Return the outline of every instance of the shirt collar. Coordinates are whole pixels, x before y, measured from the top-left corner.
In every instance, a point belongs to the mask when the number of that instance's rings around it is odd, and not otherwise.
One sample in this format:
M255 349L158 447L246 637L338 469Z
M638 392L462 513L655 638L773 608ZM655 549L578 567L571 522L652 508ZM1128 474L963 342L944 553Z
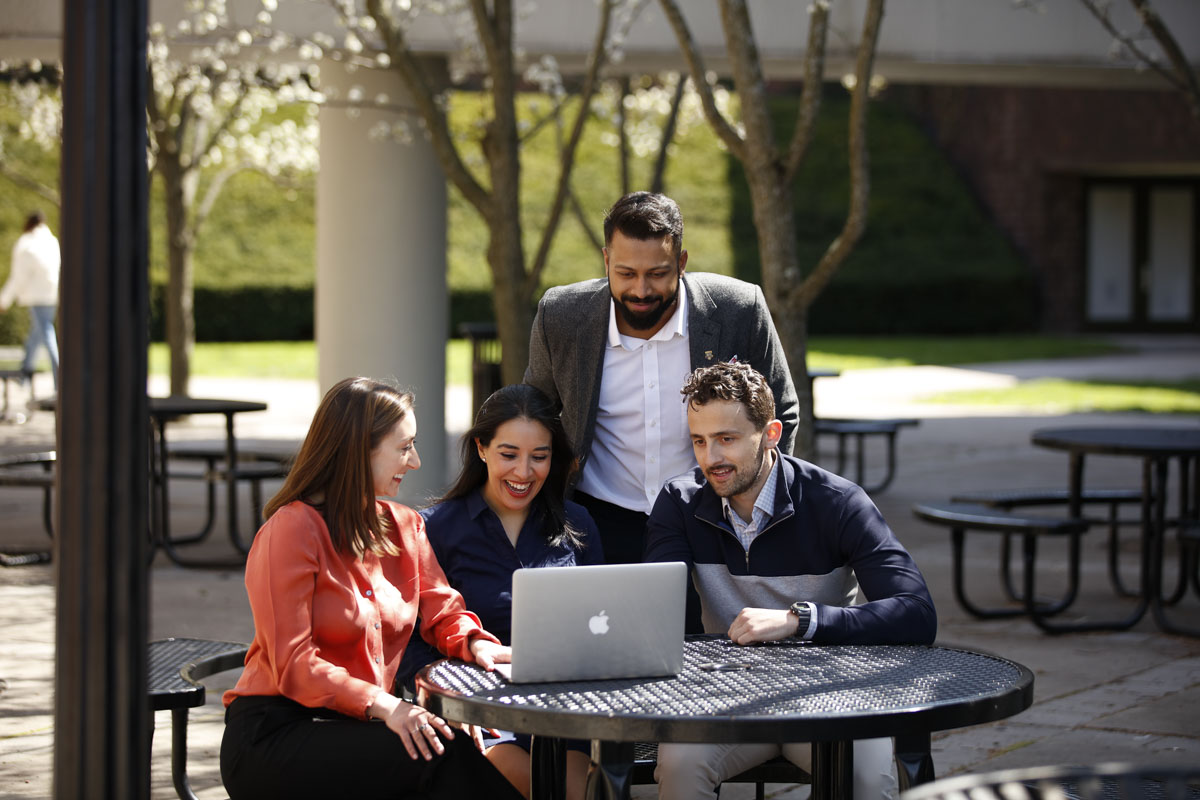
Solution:
M684 280L684 276L680 276L676 310L666 325L647 340L638 341L666 341L676 337L682 338L688 336L688 309L689 305L687 292ZM610 348L623 346L623 338L617 327L616 301L609 292L609 314L607 344Z

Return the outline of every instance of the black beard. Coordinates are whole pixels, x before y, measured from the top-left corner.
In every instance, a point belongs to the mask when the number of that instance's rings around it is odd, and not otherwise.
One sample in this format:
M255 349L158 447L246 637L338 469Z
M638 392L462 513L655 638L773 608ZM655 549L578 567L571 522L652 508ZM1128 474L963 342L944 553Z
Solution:
M625 304L624 299L614 298L618 312L625 323L635 330L648 330L654 328L662 319L667 312L673 309L679 295L679 283L677 282L676 289L669 297L662 299L656 307L648 311L639 313L631 311Z

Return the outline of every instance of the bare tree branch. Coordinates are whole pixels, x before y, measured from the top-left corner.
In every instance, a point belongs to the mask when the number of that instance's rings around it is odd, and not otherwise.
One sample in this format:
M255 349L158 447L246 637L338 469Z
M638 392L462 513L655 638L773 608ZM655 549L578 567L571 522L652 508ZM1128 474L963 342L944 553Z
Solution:
M211 136L207 137L202 148L196 151L198 155L210 152L216 148L221 135L230 129L234 122L240 115L241 109L250 91L250 86L243 78L238 87L238 93L233 103ZM198 134L197 139L201 138Z
M618 82L618 94L615 120L618 137L618 151L620 178L621 196L628 194L630 190L630 179L629 168L630 152L625 102L631 91L631 83L630 78L627 74L621 76Z
M1135 8L1143 23L1161 47L1172 67L1175 78L1174 83L1176 87L1183 95L1193 116L1200 121L1200 86L1197 81L1197 77L1176 39L1148 0L1130 0L1131 5Z
M1089 11L1113 37L1118 42L1132 54L1136 60L1156 72L1178 89L1182 89L1173 73L1163 67L1157 60L1140 48L1137 42L1130 36L1119 29L1112 20L1107 5L1102 5L1094 0L1079 0L1085 9Z
M809 34L804 61L804 76L798 116L784 166L784 180L789 183L793 181L812 141L823 89L825 57L828 29L829 4L823 0L817 0L810 8Z
M452 137L446 116L414 55L410 50L398 25L384 10L382 0L367 0L368 13L374 18L388 54L401 77L425 125L432 146L447 177L484 218L491 214L491 196L475 178L460 158Z
M604 247L604 242L596 234L594 230L594 222L588 219L575 191L571 190L568 199L572 212L580 224L594 249L598 251Z
M531 296L539 284L560 219L569 189L571 173L575 156L585 125L590 113L590 103L598 81L599 73L605 61L607 39L612 14L613 0L602 0L600 18L589 59L588 68L580 95L579 107L571 133L565 149L560 156L560 171L555 195L539 245L527 277L527 290Z
M676 132L679 113L683 97L686 91L687 77L681 74L678 79L667 118L664 123L650 183L650 192L661 193L664 188L665 171L668 159L668 151Z
M17 186L32 192L57 207L61 207L61 198L57 190L13 168L7 159L0 158L0 176L6 179Z
M852 250L866 228L870 185L867 143L867 125L870 85L876 48L884 10L884 0L870 0L865 17L855 70L856 81L852 98L849 125L850 197L849 209L843 229L826 250L814 271L794 290L800 307L807 308L825 287Z
M239 163L218 171L209 181L205 189L204 195L195 210L189 226L191 235L194 240L198 239L199 232L209 215L217 199L228 180L236 174L249 168L249 165Z
M695 41L675 0L660 0L664 13L673 29L692 76L694 87L701 97L704 114L710 125L732 154L740 161L745 161L746 151L744 141L737 131L724 117L717 108L711 87L707 83L704 64Z

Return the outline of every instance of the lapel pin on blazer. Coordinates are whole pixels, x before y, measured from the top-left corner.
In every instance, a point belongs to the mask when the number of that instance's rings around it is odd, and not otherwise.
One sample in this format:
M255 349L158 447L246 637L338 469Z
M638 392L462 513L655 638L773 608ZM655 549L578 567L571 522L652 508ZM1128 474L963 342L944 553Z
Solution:
M714 358L714 354L712 350L706 350L705 352L705 356L706 360L710 361Z

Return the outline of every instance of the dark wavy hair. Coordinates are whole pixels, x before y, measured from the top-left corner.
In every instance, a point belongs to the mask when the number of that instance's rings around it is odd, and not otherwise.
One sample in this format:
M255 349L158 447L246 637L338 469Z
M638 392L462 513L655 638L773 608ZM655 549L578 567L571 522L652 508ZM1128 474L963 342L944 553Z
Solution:
M763 376L747 364L734 362L719 362L709 366L697 368L689 377L680 391L689 406L700 407L714 400L738 402L745 407L747 418L759 432L775 418L775 407L773 395L769 385Z
M489 445L501 425L513 419L526 419L542 425L551 435L551 459L549 473L534 503L539 503L546 516L542 529L545 540L552 546L566 545L577 547L583 546L582 532L574 528L566 518L565 497L569 478L577 467L577 462L561 421L552 402L542 391L529 384L513 384L499 389L487 398L478 411L473 427L464 434L461 441L462 470L454 483L438 502L467 497L486 484L488 476L487 465L479 458L476 442L485 447Z
M399 552L388 536L388 530L375 509L375 493L371 465L371 453L399 422L412 412L415 397L411 393L368 378L345 378L330 389L320 403L305 439L281 489L266 505L263 517L267 518L295 499L309 502L323 515L335 548L340 552L361 556L369 551L381 555L393 555Z

